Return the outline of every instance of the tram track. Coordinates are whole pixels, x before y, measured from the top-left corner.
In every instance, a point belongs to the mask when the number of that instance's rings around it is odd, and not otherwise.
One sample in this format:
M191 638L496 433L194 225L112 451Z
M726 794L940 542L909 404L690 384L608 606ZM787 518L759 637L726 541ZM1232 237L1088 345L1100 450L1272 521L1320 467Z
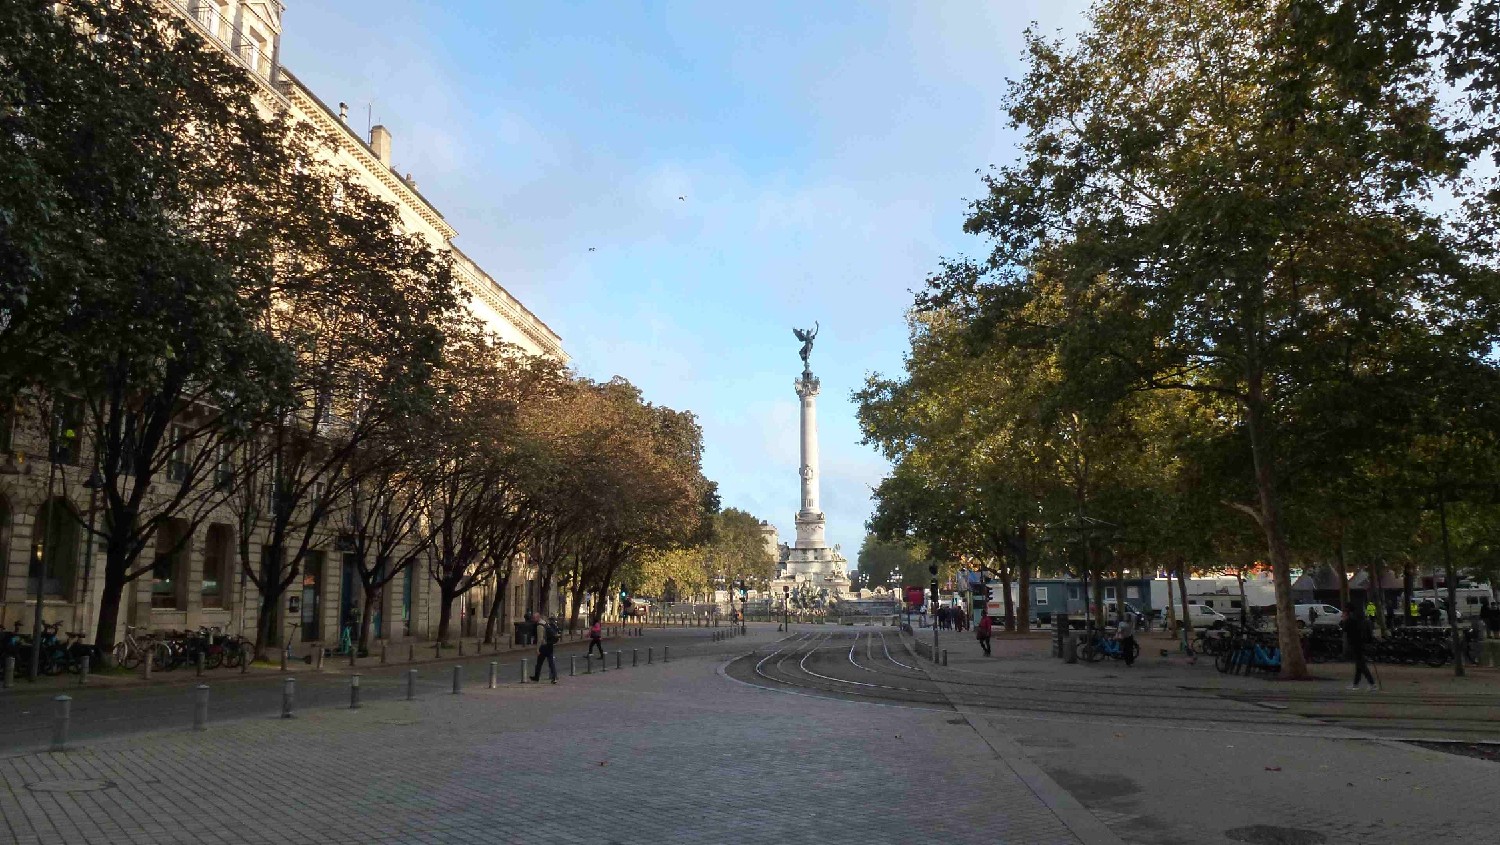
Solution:
M899 634L831 631L797 633L732 661L724 667L728 676L769 689L828 698L938 710L969 708L996 715L1032 719L1173 725L1205 730L1273 730L1349 739L1380 737L1452 739L1495 735L1494 704L1479 699L1450 701L1438 712L1421 712L1427 697L1403 693L1362 700L1336 695L1191 688L1133 688L1119 684L1035 678L1022 674L976 677L981 673L923 668Z

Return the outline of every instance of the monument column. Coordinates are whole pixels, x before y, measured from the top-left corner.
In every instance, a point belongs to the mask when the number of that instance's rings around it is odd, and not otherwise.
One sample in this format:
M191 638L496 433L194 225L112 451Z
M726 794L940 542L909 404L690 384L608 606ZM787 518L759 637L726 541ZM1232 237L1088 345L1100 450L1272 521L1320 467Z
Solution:
M826 545L824 535L824 518L819 508L818 449L816 422L816 400L820 386L819 380L807 368L794 384L801 405L800 422L801 467L800 472L801 506L796 518L797 532L796 548L821 548Z

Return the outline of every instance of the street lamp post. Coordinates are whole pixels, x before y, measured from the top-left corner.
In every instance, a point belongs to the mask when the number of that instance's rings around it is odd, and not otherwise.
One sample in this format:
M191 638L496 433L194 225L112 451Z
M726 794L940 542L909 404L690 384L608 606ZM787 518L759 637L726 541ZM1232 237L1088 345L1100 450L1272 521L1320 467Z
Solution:
M789 609L790 585L784 585L783 588L783 627L780 629L789 632Z

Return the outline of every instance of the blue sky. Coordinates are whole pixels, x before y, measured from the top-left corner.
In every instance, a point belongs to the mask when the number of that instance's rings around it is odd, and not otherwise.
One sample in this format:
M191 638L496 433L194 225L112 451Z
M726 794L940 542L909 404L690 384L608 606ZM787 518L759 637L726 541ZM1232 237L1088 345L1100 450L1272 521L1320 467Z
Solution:
M706 433L705 470L720 486L724 502L770 520L789 540L798 503L797 401L791 384L801 368L791 327L822 324L812 362L821 382L822 495L829 536L853 561L885 462L860 442L850 395L871 372L898 373L906 345L905 310L939 257L980 253L983 245L960 231L967 200L981 190L976 169L1013 158L1014 140L999 109L1006 77L1017 76L1022 31L1034 20L1043 31L1073 32L1082 24L1086 0L916 0L912 2L598 3L378 0L288 0L281 60L328 103L349 102L351 123L363 127L368 112L393 132L393 164L414 179L460 233L456 243L560 334L580 373L600 380L623 374L656 402L697 412Z

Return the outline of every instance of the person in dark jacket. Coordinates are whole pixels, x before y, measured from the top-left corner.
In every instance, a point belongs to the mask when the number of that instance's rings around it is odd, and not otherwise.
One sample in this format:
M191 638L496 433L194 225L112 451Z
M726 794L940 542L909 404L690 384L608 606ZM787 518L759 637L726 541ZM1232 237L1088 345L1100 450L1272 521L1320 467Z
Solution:
M1346 609L1343 614L1341 626L1344 630L1350 654L1355 666L1354 677L1350 689L1358 691L1361 678L1367 679L1371 692L1379 689L1368 665L1365 653L1365 645L1368 638L1368 623L1365 618Z
M976 636L986 656L991 656L991 643L993 628L993 623L987 612L981 619L977 627Z

